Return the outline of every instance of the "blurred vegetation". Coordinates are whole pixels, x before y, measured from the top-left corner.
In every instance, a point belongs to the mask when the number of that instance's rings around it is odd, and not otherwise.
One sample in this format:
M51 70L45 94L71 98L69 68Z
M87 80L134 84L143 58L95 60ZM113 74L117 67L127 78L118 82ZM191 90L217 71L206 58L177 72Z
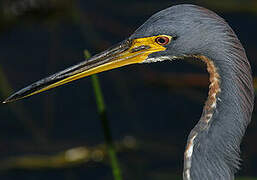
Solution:
M94 147L89 147L85 146L75 147L71 148L59 153L51 155L26 155L19 157L11 157L1 161L0 167L0 171L5 171L15 169L32 170L64 168L69 168L78 166L82 164L93 162L101 163L99 162L105 163L108 158L107 157L109 153L108 147L104 144L101 144ZM118 152L123 152L135 150L137 149L137 144L136 139L130 136L126 136L122 141L114 143L115 150ZM117 171L117 167L113 168Z
M91 76L94 92L95 94L97 107L103 130L104 134L105 141L106 147L110 161L111 166L113 174L115 180L122 180L121 170L119 164L112 138L111 131L108 119L107 118L106 109L102 92L100 85L100 83L97 75L93 75ZM89 59L91 56L89 52L88 50L84 51L85 57L85 59Z

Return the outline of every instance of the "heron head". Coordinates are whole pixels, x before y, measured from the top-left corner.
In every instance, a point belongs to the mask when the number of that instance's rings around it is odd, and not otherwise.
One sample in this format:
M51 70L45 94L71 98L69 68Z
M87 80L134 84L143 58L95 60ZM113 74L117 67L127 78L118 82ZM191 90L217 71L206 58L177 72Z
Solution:
M151 17L141 26L127 39L120 43L95 56L76 65L38 81L26 87L15 93L5 100L4 103L30 96L67 83L71 81L97 73L120 67L131 64L140 63L160 61L170 59L179 58L191 54L201 54L201 52L206 51L206 45L210 49L219 38L215 37L217 33L217 25L214 29L210 24L220 22L220 18L212 12L194 5L180 5L176 6L173 6L157 13ZM222 28L218 30L222 33Z
M229 37L227 34L234 34L230 32L233 31L232 30L223 19L213 12L209 10L195 5L184 4L182 5L173 6L157 13L152 16L131 35L130 39L136 39L144 37L146 38L151 38L162 35L164 36L168 36L170 41L168 43L162 44L165 50L160 51L149 54L147 58L144 62L160 61L165 60L170 60L178 58L182 58L186 56L195 55L201 55L212 56L218 52L223 53L226 48L226 44L229 40L225 39Z

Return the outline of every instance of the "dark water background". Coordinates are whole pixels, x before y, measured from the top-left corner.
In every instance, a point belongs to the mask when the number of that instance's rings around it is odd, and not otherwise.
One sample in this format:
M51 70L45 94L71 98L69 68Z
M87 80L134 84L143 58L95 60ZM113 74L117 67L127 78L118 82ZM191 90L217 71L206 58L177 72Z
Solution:
M46 76L83 60L83 50L88 49L93 55L126 38L153 13L175 4L186 3L192 3L201 5L213 10L226 19L238 36L245 48L253 70L253 75L257 76L257 34L257 6L255 1L159 1L137 1L133 0L113 1L104 1L100 0L90 1L35 1L21 0L24 4L18 4L18 1L1 1L0 31L0 43L1 101L14 91L5 90L8 84L13 90L17 90L29 84ZM206 76L206 70L201 66L192 62L176 61L142 65L133 65L106 72L99 74L114 140L119 141L128 136L133 136L140 145L135 150L118 153L125 179L167 179L174 175L180 175L183 168L183 154L187 136L200 117L203 105L208 91L207 87L181 86L163 81L161 77L177 76L190 73L201 73ZM90 78L86 78L56 89L16 102L11 105L0 105L0 162L4 166L5 160L11 157L16 157L33 154L51 155L70 148L80 146L95 146L104 142L101 125L99 120ZM91 162L67 168L55 168L35 170L26 170L22 168L0 171L0 180L17 179L21 180L36 179L65 179L69 180L90 179L113 179L108 163L98 163ZM242 168L239 175L246 176L257 176L257 116L255 107L252 120L242 144Z

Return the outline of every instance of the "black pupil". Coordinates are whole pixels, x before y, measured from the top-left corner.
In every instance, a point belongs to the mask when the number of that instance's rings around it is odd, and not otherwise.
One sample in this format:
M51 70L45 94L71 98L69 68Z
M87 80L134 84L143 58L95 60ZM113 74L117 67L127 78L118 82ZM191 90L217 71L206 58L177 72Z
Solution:
M166 43L166 40L163 38L159 38L158 41L161 45L162 44Z

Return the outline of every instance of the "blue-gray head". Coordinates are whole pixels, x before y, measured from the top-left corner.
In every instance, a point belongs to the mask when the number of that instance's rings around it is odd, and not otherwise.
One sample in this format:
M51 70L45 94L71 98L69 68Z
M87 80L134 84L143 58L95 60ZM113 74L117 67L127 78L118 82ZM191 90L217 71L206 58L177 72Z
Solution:
M156 57L156 58L164 56L177 57L189 56L193 54L200 55L198 54L203 54L207 56L213 56L218 52L223 53L227 50L226 46L233 41L236 37L232 30L228 25L223 19L213 12L204 8L194 5L190 5L187 4L183 5L179 5L170 7L155 14L151 17L131 35L131 39L143 37L149 37L157 35L168 35L172 37L171 42L165 46L168 50L152 54L148 57Z
M127 39L117 45L78 64L32 84L15 93L5 100L4 103L30 96L86 76L111 69L135 63L147 63L158 61L191 58L205 62L210 76L210 83L208 97L204 107L200 120L189 135L185 152L183 180L230 180L234 178L234 174L239 166L239 147L246 128L250 121L253 107L254 94L252 84L251 69L243 48L240 42L234 32L224 20L213 12L201 7L193 5L177 5L166 9L157 13L151 17Z

